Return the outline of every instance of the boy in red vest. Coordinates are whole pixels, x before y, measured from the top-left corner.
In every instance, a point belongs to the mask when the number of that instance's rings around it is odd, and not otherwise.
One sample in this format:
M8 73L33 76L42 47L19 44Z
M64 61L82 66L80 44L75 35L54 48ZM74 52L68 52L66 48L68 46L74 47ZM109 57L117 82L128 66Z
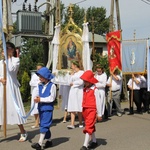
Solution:
M85 123L85 127L83 131L84 134L85 132L85 138L84 143L80 150L86 150L94 148L98 146L98 144L96 140L95 133L95 125L97 117L98 115L98 121L101 121L102 119L102 108L101 110L102 105L100 97L100 94L98 90L95 85L98 81L94 76L93 72L90 70L88 70L83 73L84 74L80 77L83 81L84 79L84 85L85 85L84 89L83 98L82 106L83 108L82 113ZM89 144L89 142L91 138L91 142Z

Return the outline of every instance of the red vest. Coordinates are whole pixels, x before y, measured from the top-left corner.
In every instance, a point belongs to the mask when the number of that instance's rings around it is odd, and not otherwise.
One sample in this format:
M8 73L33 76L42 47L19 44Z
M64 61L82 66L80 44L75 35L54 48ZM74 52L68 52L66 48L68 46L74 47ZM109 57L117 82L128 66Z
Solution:
M96 87L93 89L89 89L85 88L83 94L83 98L82 107L85 108L92 108L96 109L96 101L94 92L95 92Z

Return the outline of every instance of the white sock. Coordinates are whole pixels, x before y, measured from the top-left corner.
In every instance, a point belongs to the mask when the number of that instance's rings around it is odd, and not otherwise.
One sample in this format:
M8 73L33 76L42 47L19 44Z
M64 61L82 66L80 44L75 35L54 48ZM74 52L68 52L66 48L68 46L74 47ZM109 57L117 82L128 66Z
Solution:
M95 133L92 133L92 142L96 143L96 140Z
M83 146L88 147L89 139L90 141L90 136L87 132L85 135L85 140Z
M41 147L44 140L45 134L45 133L40 133L40 135L39 142L38 142Z

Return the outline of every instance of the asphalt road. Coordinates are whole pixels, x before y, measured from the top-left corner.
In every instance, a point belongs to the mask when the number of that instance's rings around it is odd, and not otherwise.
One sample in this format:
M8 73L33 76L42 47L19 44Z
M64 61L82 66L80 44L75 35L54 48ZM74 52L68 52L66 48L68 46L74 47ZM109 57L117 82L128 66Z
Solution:
M149 150L150 148L150 114L144 113L142 115L138 114L131 115L127 115L127 111L122 117L117 117L119 116L114 115L107 120L104 121L96 124L96 134L98 145L99 146L95 149L98 150ZM68 130L66 126L71 122L63 123L62 124L63 113L59 107L58 109L59 106L55 108L54 113L54 118L53 123L51 128L52 136L53 147L48 149L59 150L80 150L84 141L84 135L82 132L83 128L78 128L78 126L73 130ZM27 141L22 143L18 142L19 136L19 130L17 126L18 125L11 126L7 126L7 136L5 139L3 136L3 131L0 132L0 140L1 138L0 146L0 150L32 150L31 145L33 143L38 141L39 135L39 130L38 128L34 129L31 129L31 125L32 126L34 122L34 118L33 117L29 117L28 119L28 123L24 125L26 130L27 130L28 134L28 139ZM122 102L122 108L126 110L127 107L128 109L128 102ZM77 126L78 124L78 121L76 121Z

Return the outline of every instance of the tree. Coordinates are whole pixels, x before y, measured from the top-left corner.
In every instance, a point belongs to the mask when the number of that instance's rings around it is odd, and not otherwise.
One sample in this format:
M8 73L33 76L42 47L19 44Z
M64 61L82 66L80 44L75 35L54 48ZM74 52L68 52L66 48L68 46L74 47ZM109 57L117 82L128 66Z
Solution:
M82 28L82 25L84 21L84 17L85 13L84 15L84 9L79 7L78 5L74 5L73 10L73 14L72 18L74 21L78 26L78 27ZM64 18L63 27L68 23L69 17L69 13L68 15L69 6L66 10L68 11L66 12L64 12Z
M103 7L91 7L87 9L86 16L87 20L90 24L89 25L89 31L92 32L92 29L91 22L93 16L95 21L94 25L94 32L97 34L101 34L101 35L108 32L109 28L109 18L106 17L106 9ZM76 24L82 29L83 28L82 25L84 21L85 13L85 12L84 8L80 8L78 5L74 5L73 10L74 14L73 12L73 19ZM64 12L65 18L64 16L63 28L66 25L69 19L68 11L69 7L67 10L67 12Z
M20 60L21 64L20 62L20 66L19 73L22 74L26 69L26 71L30 76L30 70L33 70L37 68L35 68L37 63L39 62L43 62L43 51L42 42L41 44L40 39L31 38L27 38L25 39L24 37L23 41L23 45L21 49Z
M87 19L90 23L91 25L92 17L94 17L94 22L95 20L94 27L94 33L101 35L108 32L109 28L109 18L106 18L106 9L103 7L90 7L89 9L88 7L87 14ZM92 27L93 26L89 25L89 31L92 31Z
M22 84L20 88L20 91L22 96L23 102L27 102L30 95L30 88L29 84L30 78L27 72L25 71L24 71L22 76L21 83Z
M97 64L101 64L101 65L104 69L107 75L109 76L110 75L109 68L108 56L106 55L102 56L98 53L95 53L94 58L93 67L94 65L93 71L97 71L96 70L95 68Z

